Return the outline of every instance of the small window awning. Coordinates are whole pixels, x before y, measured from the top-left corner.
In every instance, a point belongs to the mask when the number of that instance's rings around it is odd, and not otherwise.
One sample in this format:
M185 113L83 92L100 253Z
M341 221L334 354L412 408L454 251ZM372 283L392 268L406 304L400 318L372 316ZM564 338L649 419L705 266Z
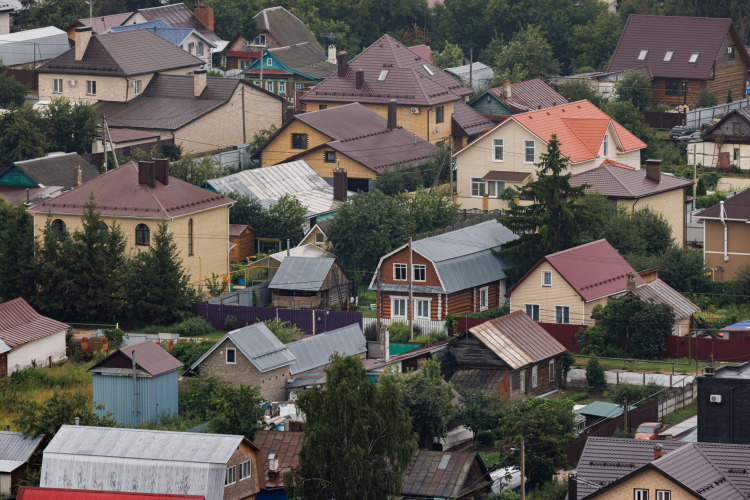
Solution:
M525 181L531 174L527 172L503 171L498 171L492 170L487 173L482 179L492 181L520 182Z

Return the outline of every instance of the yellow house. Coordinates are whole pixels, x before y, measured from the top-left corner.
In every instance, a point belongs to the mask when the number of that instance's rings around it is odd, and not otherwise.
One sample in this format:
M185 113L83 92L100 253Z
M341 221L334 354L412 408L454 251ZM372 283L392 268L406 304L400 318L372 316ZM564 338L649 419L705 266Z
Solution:
M456 153L453 158L457 166L456 183L458 202L464 208L488 210L506 209L509 203L498 196L508 187L521 186L535 177L538 163L553 135L557 137L562 155L569 159L569 173L575 174L595 168L605 163L620 165L634 169L640 168L640 150L646 147L644 143L588 101L584 100L549 108L513 115Z
M318 220L312 227L303 237L299 244L296 246L300 247L304 245L311 244L327 250L329 246L326 231L330 225L333 219L326 219L324 220Z
M34 235L41 239L48 216L52 218L53 227L63 230L73 231L81 228L81 216L92 192L95 196L98 211L107 227L117 222L124 234L127 242L127 250L135 252L147 250L151 243L151 236L161 222L166 222L177 246L186 273L192 282L204 279L214 274L223 275L229 271L229 208L233 200L169 176L167 159L152 162L130 162L77 187L59 196L29 209L34 217Z

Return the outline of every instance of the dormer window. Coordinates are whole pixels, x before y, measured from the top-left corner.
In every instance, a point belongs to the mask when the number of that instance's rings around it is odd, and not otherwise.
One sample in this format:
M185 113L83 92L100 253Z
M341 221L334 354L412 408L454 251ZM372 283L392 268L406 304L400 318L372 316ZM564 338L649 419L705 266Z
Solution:
M690 63L688 64L696 64L700 53L698 52L693 52L690 57L688 62Z
M377 81L385 81L387 76L389 72L390 71L386 69L381 71Z
M637 60L638 61L643 61L645 60L648 53L648 49L642 49L639 53Z
M432 76L434 76L434 74L432 70L425 64L422 64L423 68Z
M608 154L608 135L606 134L604 135L603 144L603 155L605 158Z
M267 67L271 67L273 64L273 59L271 58L267 58L266 61L266 65Z
M674 54L674 51L670 50L666 52L663 59L664 64L665 63L670 63Z

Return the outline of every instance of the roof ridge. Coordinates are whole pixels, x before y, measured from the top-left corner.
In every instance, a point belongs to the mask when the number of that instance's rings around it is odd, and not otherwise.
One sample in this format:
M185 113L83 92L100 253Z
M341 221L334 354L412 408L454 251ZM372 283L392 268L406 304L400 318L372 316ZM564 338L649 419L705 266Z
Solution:
M122 74L126 74L126 73L119 63L104 43L102 43L99 35L93 33L91 39L88 44L81 59L85 57L92 45L91 44L95 39L100 47L106 52L110 59ZM106 33L106 35L112 35L118 33L126 33L124 32L112 32L110 33Z
M617 183L631 196L635 196L632 190L620 180L618 176L614 174L611 168L617 168L622 170L623 172L635 172L635 170L629 170L622 167L619 167L615 165L599 165L601 166L596 168L604 168L610 176ZM629 173L625 173L626 176Z

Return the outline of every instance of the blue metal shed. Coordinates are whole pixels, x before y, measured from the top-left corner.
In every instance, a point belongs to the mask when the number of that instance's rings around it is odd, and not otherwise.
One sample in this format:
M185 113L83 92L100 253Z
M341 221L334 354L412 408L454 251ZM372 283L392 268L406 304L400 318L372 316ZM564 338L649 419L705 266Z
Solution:
M88 373L92 374L94 411L101 416L111 412L116 421L125 426L134 427L147 422L156 420L161 413L165 412L176 415L178 411L178 371L183 365L158 344L150 341L146 341L139 344L121 348L90 369ZM98 410L97 405L104 405Z

